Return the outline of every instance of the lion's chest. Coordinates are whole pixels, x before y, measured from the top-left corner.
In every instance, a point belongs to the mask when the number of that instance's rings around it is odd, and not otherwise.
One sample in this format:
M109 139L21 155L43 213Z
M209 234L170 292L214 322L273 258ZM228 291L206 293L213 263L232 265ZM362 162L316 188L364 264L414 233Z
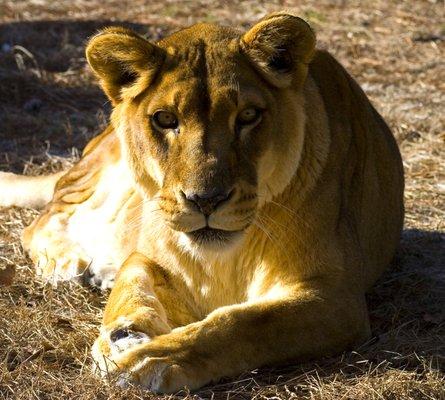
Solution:
M163 235L158 229L155 235L151 236L150 246L151 250L149 256L155 258L164 268L168 269L178 282L178 287L183 289L183 293L179 296L186 296L192 300L201 317L203 317L219 307L247 302L256 301L261 298L267 299L279 297L285 295L288 285L282 278L283 274L278 271L276 266L265 262L264 255L269 249L270 243L267 237L255 236L254 240L248 237L240 248L234 254L213 254L197 258L185 253L174 244L172 239Z

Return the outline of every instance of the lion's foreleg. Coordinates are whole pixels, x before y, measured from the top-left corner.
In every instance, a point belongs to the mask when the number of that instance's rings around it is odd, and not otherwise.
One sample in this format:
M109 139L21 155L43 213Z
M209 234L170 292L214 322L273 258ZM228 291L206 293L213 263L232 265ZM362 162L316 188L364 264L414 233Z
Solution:
M261 301L224 307L218 309L199 322L175 329L146 343L119 354L115 361L125 381L129 381L159 392L173 392L185 386L193 389L226 376L231 376L263 365L294 360L301 360L339 352L359 341L363 341L369 333L366 308L364 300L340 291L329 293L307 291L307 294L286 299Z
M195 317L190 313L173 284L172 281L160 267L146 257L138 253L133 253L125 262L119 270L114 287L111 292L104 312L103 323L99 336L93 346L93 357L98 368L102 372L108 372L115 368L114 359L122 352L141 343L148 343L156 337L168 333L174 327L194 321Z

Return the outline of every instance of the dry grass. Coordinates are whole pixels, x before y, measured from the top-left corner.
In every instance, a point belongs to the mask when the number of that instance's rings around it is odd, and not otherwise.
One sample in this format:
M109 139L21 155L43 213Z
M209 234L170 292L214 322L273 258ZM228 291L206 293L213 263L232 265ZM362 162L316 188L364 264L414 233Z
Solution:
M77 150L105 125L109 106L94 83L83 56L83 43L100 26L124 23L155 38L196 21L216 21L244 27L268 11L283 8L294 8L311 21L318 33L320 45L331 50L355 76L389 123L396 135L403 154L406 174L406 227L400 249L392 267L368 296L374 338L357 351L310 364L257 370L202 390L189 398L358 399L444 399L445 309L444 159L445 45L444 4L441 0L377 1L372 2L340 0L262 1L150 1L46 0L12 1L0 0L0 168L35 174L62 168L77 158ZM29 399L134 399L152 397L134 388L125 391L98 381L90 372L89 348L96 334L106 296L83 287L66 284L56 289L42 285L35 280L32 266L20 248L20 230L36 216L36 211L13 209L0 210L0 267L18 266L13 286L0 289L0 398Z

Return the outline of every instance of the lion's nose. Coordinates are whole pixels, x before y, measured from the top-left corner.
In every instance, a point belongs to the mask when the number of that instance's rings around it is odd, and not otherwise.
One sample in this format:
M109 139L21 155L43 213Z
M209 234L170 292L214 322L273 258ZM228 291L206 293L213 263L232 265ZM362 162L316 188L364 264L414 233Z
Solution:
M217 209L216 208L229 199L233 195L233 190L228 191L224 191L216 188L209 191L196 193L197 192L183 192L186 199L192 202L197 205L197 206L204 215L208 216Z

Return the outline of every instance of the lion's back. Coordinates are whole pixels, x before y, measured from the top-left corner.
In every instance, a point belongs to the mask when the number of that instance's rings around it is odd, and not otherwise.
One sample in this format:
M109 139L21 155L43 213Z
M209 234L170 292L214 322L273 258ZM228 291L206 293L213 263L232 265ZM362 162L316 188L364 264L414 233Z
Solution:
M331 139L331 156L326 167L339 171L338 177L342 190L342 210L356 231L364 262L363 269L365 286L371 286L391 260L399 241L403 223L404 210L403 199L404 181L402 159L395 139L388 126L357 83L331 55L324 51L317 51L310 67L310 73L319 88L328 117Z

